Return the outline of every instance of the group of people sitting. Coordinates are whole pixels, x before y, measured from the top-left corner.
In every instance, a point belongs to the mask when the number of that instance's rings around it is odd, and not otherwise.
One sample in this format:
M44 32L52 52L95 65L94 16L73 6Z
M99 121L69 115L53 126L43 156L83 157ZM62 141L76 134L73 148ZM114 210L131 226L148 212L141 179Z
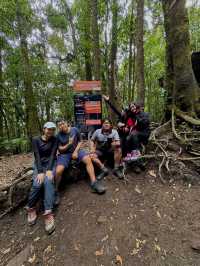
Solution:
M87 173L90 179L91 190L99 194L105 193L106 189L100 181L109 174L109 170L105 164L113 158L114 165L113 168L113 174L120 179L124 179L123 168L123 162L135 161L140 157L142 146L147 144L150 133L149 124L149 115L143 111L139 104L132 103L123 112L119 112L111 103L108 96L103 96L104 100L119 117L119 121L117 125L117 129L113 129L112 122L108 119L103 120L102 124L102 128L96 130L89 141L85 135L81 135L79 131L76 127L72 127L64 118L57 121L57 125L52 122L48 122L44 124L42 136L33 138L33 149L35 160L34 162L33 181L31 190L29 194L28 203L26 208L28 212L28 221L29 225L35 225L37 218L37 212L36 207L43 188L44 210L45 231L50 235L55 229L55 224L53 212L54 207L59 204L60 200L59 191L59 186L64 172L69 166L71 160L75 160L79 163L84 163ZM94 165L99 169L99 174L96 176ZM55 137L56 127L59 131Z

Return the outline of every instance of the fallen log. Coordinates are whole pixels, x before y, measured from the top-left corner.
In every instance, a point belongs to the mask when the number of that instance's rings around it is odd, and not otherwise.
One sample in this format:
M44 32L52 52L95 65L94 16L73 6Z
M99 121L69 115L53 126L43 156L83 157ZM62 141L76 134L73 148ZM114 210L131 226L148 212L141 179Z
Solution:
M31 186L31 182L32 176L33 171L32 168L27 168L18 175L12 183L7 185L0 188L0 210L1 214L0 215L0 219L9 212L20 205L20 204L26 200L29 191Z
M27 200L28 194L30 190L32 182L32 179L33 169L30 167L24 170L15 177L13 182L4 186L0 187L0 219L4 217L5 215L19 206ZM86 175L85 167L81 166L80 164L77 168L77 164L74 160L70 165L68 169L64 174L62 185L64 185L66 182L73 181L73 182Z

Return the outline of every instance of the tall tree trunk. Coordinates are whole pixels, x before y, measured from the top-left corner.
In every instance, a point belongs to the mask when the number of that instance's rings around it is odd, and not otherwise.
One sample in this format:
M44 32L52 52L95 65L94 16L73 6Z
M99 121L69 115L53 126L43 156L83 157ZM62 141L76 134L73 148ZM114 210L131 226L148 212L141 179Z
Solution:
M136 28L136 47L137 51L136 58L136 77L137 95L137 101L144 105L145 101L145 89L144 70L144 23L144 0L137 0L137 9Z
M85 58L85 76L86 80L92 80L92 71L91 60L91 56L90 49L85 48L84 54ZM84 34L86 34L85 37L86 38L88 38L87 33Z
M24 22L25 24L26 22L25 18L24 20L24 15L21 9L20 2L16 0L17 8L17 12L18 32L20 40L20 44L23 67L24 83L24 93L26 109L26 121L27 133L29 138L32 139L33 136L38 135L40 131L39 126L39 119L37 113L37 109L35 97L33 92L31 67L28 52L27 37L26 35Z
M91 16L91 25L92 39L93 53L94 71L94 79L96 80L100 80L101 78L101 57L99 41L99 36L98 17L98 0L90 0Z
M84 25L83 26L84 34L83 39L84 37L83 46L85 62L85 76L86 80L92 80L92 68L91 51L91 35L90 37L91 31L91 24L90 9L89 0L88 0L85 2L84 9L84 22L83 20Z
M134 46L133 51L133 66L132 83L131 96L131 100L133 101L135 97L135 92L136 76L136 56L135 41L135 37L133 40L133 48Z
M116 106L117 104L118 106L116 83L116 67L117 49L117 41L118 19L118 5L117 0L113 0L112 5L112 25L111 42L110 61L110 67L109 72L110 70L109 81L109 94L111 102ZM112 113L111 117L114 122L115 118L115 117Z
M62 0L62 5L64 6L65 14L66 12L66 17L70 24L71 32L72 36L73 48L73 53L76 61L77 67L77 74L80 75L81 71L80 62L79 64L78 55L78 45L76 37L76 32L74 23L73 18L73 16L70 8L67 2L67 0Z
M133 74L133 48L134 32L134 24L133 9L133 5L134 1L132 0L131 5L131 12L130 23L130 27L129 32L130 30L129 39L129 63L128 70L129 68L128 83L128 100L131 101L132 99L132 88L133 80L132 78Z
M4 126L3 125L3 112L2 108L3 104L3 76L2 61L2 51L0 48L0 138L3 137L4 133L3 135L4 132L3 131Z
M104 69L105 73L105 86L103 88L103 92L104 94L108 94L109 82L109 53L108 36L108 28L107 26L109 22L109 4L107 0L106 2L106 8L105 23L104 27L105 31L104 34L105 42L104 40L105 46L104 59L105 71Z
M200 112L200 90L195 79L194 74L192 69L191 58L190 45L189 28L189 24L187 10L185 6L185 0L180 1L168 0L162 0L164 15L165 23L166 41L167 45L166 52L166 86L168 90L168 103L172 102L178 106L182 111L194 112L195 110Z

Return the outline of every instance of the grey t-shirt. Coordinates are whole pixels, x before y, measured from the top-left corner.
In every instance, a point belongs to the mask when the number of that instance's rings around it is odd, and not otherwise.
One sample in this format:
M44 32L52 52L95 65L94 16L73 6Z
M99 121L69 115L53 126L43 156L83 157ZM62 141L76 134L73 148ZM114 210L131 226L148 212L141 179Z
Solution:
M114 141L120 141L120 138L118 133L117 130L114 129L113 128L111 132L107 134L106 132L102 132L102 129L97 129L93 134L91 140L95 142L97 145L97 149L106 149L111 147L111 143Z

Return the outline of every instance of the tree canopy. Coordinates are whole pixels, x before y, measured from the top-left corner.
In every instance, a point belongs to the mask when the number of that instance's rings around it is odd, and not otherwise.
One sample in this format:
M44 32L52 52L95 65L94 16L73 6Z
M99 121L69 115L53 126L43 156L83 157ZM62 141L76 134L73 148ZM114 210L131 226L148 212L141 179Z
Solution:
M175 86L176 92L171 92L170 98L175 94L176 102L180 100L183 90L188 90L187 99L181 101L185 104L190 97L191 86L196 90L193 94L198 100L199 88L190 67L191 77L187 80L188 67L191 63L191 53L200 51L200 6L198 1L147 1L89 0L52 0L54 1L7 0L0 2L0 138L9 138L27 136L31 137L39 132L45 120L54 120L60 116L73 121L73 99L72 84L74 80L101 80L103 93L113 95L112 100L120 106L126 106L130 101L139 100L145 104L145 109L151 113L152 120L159 121L163 118L169 96L170 86ZM179 78L185 76L187 83ZM173 66L168 60L173 59ZM184 12L184 18L180 17ZM183 35L181 29L185 30Z

